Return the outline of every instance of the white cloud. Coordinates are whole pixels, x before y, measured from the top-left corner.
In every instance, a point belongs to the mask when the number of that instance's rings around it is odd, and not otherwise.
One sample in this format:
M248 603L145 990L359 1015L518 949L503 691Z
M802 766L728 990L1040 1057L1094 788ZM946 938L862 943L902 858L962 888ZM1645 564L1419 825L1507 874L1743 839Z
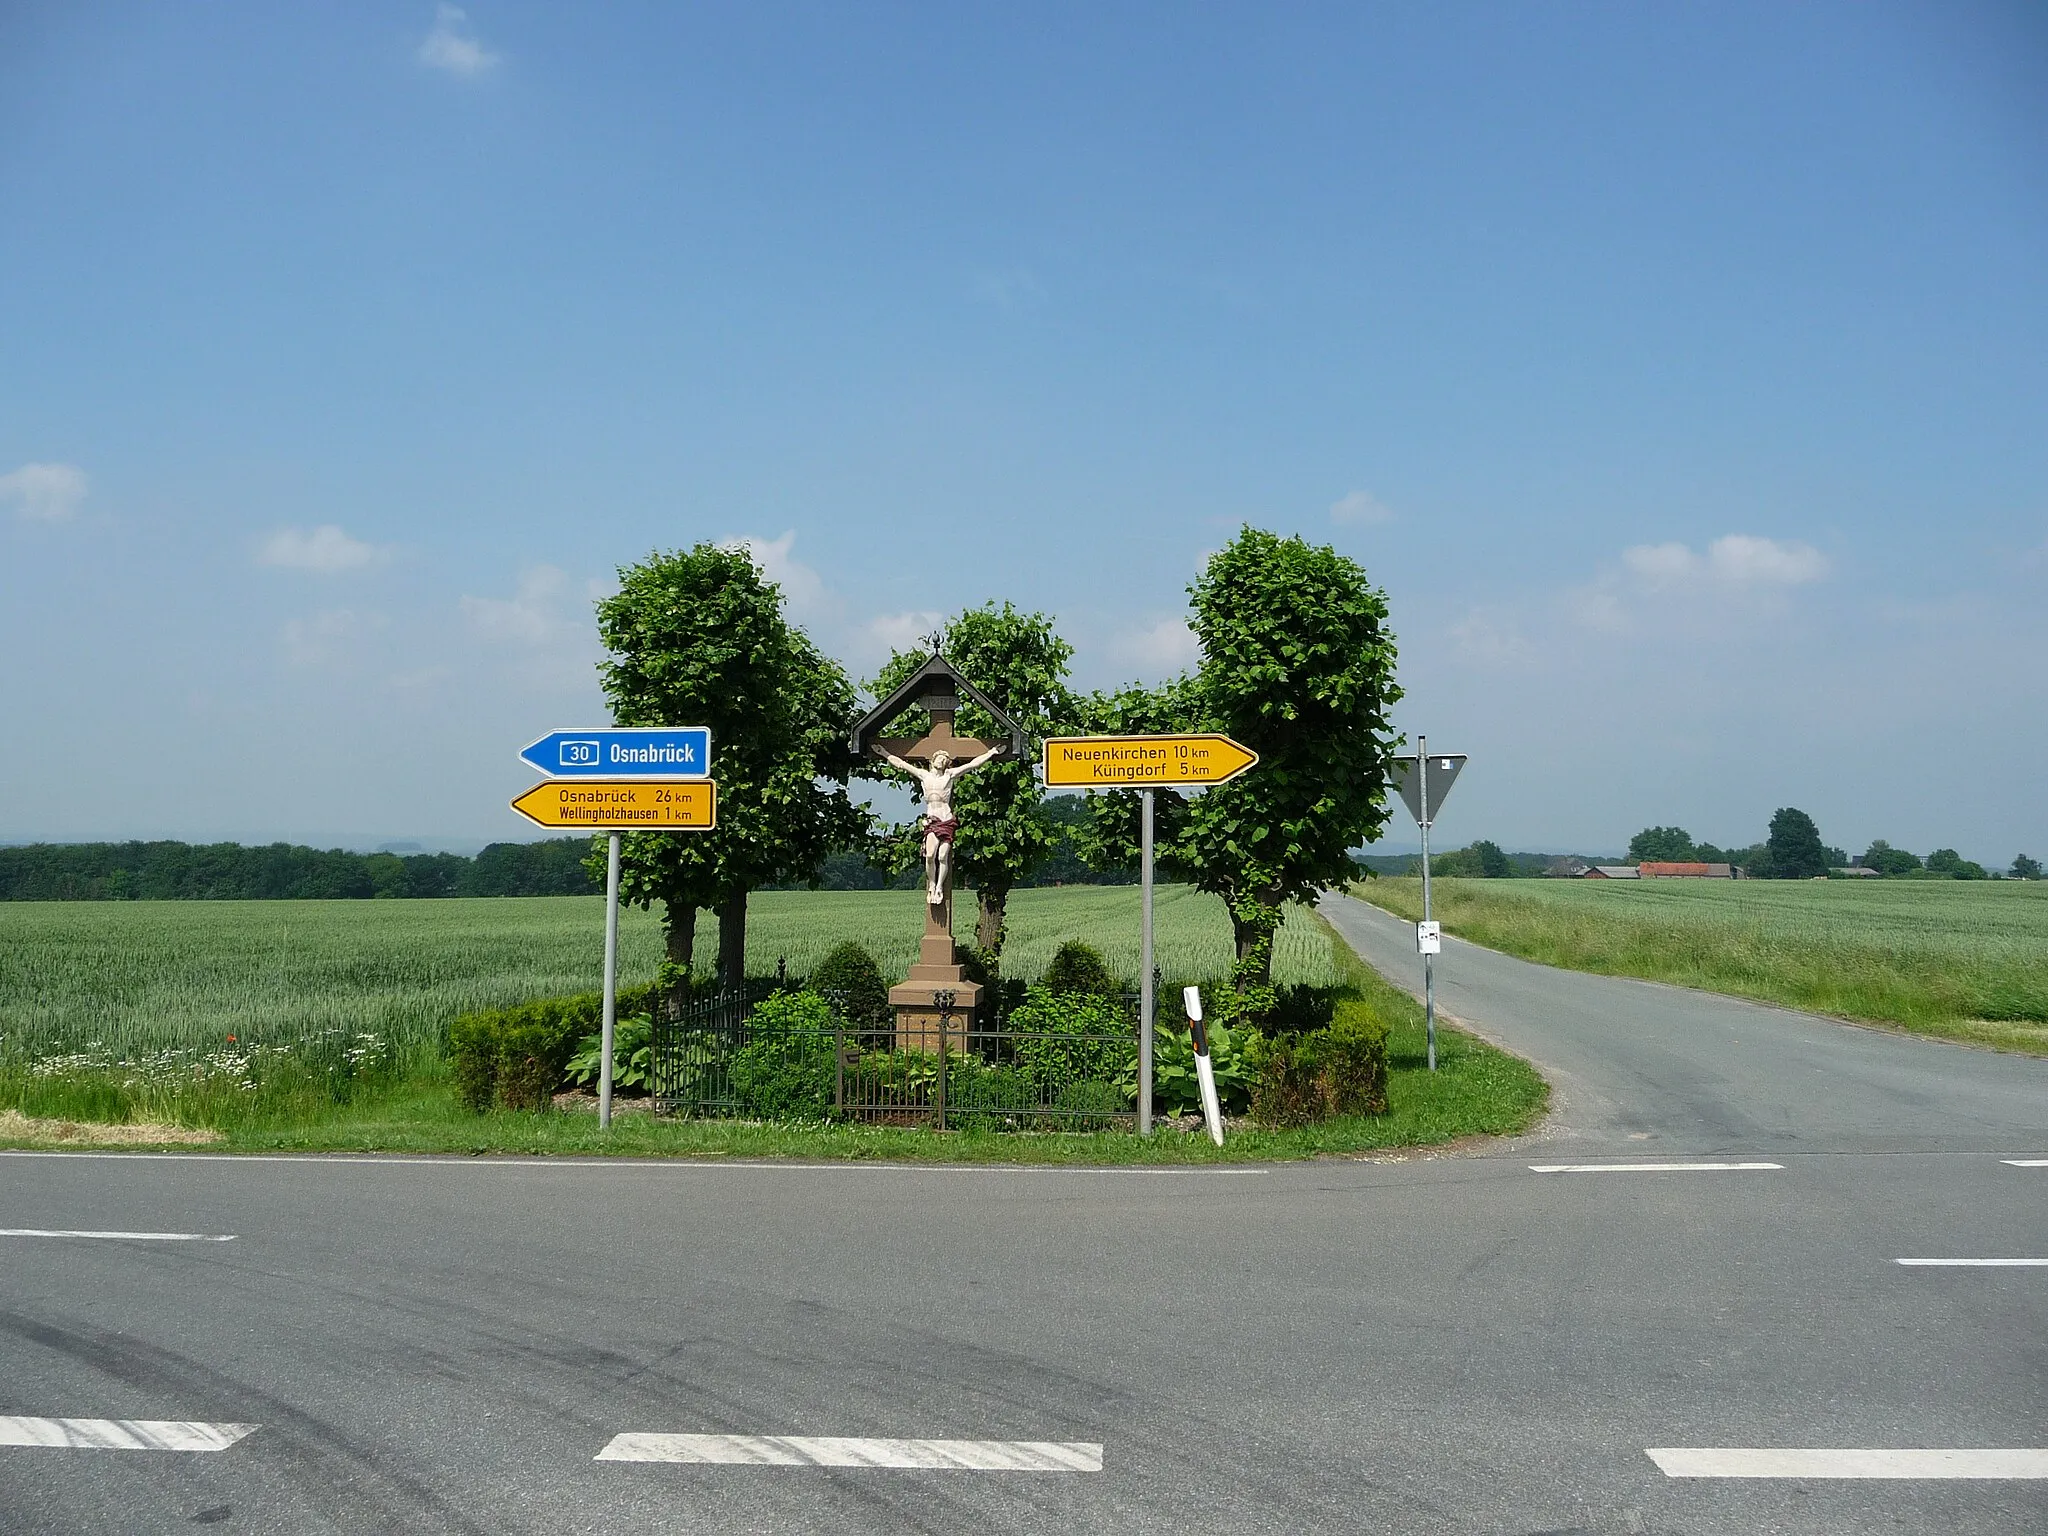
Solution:
M972 289L977 299L1004 309L1010 309L1043 299L1045 291L1037 276L1029 268L1018 267L1003 270L985 271L976 275Z
M1169 617L1147 627L1125 631L1113 638L1109 648L1116 659L1126 665L1138 667L1148 677L1187 670L1200 660L1200 642L1184 620Z
M68 519L87 493L87 478L82 470L72 465L60 463L28 463L0 478L0 502L14 502L20 516L28 519L55 522Z
M1341 525L1372 525L1391 521L1395 515L1392 509L1368 492L1361 490L1353 490L1330 506L1329 513L1332 522Z
M417 57L421 64L464 78L470 78L486 73L500 61L500 55L487 49L467 26L467 11L455 5L443 3L437 7L435 24L420 46Z
M281 637L285 660L296 667L318 666L340 659L363 637L384 627L387 621L381 613L334 609L291 620L284 625Z
M877 654L924 649L927 638L945 623L945 615L935 611L916 610L876 617L863 626L863 634Z
M794 559L792 552L797 533L790 529L777 539L770 540L754 535L735 536L722 541L722 548L746 550L768 578L780 587L790 612L799 618L816 615L824 605L826 595L823 581L815 570Z
M465 595L460 598L460 610L472 629L484 638L497 643L536 648L560 640L578 625L563 612L562 600L571 588L567 574L553 565L536 565L522 571L515 596L509 599L487 598Z
M257 555L258 562L265 565L329 574L358 569L381 562L389 557L389 550L353 538L338 526L329 524L310 529L286 528L276 531L263 544Z
M1711 542L1703 555L1678 542L1630 547L1622 553L1623 566L1642 584L1656 588L1694 585L1708 579L1736 586L1787 586L1805 584L1821 579L1829 571L1826 557L1810 545L1732 533Z

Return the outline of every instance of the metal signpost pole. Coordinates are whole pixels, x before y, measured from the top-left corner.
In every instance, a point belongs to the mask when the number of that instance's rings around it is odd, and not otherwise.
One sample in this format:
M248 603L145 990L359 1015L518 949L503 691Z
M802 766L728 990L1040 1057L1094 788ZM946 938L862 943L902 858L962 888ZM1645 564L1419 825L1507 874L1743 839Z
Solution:
M1138 1128L1141 1135L1152 1134L1155 985L1154 980L1153 878L1154 866L1154 791L1141 790L1141 1006L1140 1010Z
M613 1057L616 1010L617 959L621 849L621 833L612 831L608 840L606 909L599 1093L599 1120L601 1128L609 1128L612 1117Z
M1419 820L1421 847L1423 894L1423 922L1431 921L1431 883L1428 839L1430 826L1426 737L1418 735L1416 769L1419 775L1419 795L1424 814ZM1425 1007L1428 1053L1428 1070L1436 1071L1436 1039L1433 986L1433 955L1425 951Z

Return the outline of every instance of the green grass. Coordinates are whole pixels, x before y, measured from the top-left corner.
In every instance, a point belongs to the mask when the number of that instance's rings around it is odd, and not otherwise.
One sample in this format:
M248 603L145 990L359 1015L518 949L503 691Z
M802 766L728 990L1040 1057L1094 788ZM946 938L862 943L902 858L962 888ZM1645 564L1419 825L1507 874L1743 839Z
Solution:
M2048 1054L2048 883L1919 881L1595 881L1447 879L1434 883L1434 915L1461 937L1535 961L1580 970L1670 982L2000 1048ZM1420 917L1419 881L1381 878L1354 886L1357 895L1405 918Z
M803 1128L621 1118L606 1135L588 1114L474 1116L457 1107L437 1055L441 1031L455 1012L594 988L599 964L601 903L585 898L373 902L0 904L0 1105L41 1117L219 1125L237 1149L651 1153L1101 1162L1297 1156L1427 1143L1524 1127L1540 1110L1546 1089L1527 1065L1453 1031L1443 1034L1440 1073L1422 1072L1420 1010L1358 962L1312 911L1292 912L1275 951L1280 980L1360 986L1392 1022L1392 1113L1286 1133L1244 1132L1221 1154L1199 1137L949 1134L871 1127ZM871 944L890 972L909 964L920 914L916 892L768 893L754 899L749 937L750 969L771 971L780 956L797 975L848 936ZM1071 888L1017 893L1006 957L1012 974L1036 975L1066 937L1088 938L1125 974L1136 971L1138 894L1133 888ZM1158 892L1159 963L1170 977L1222 977L1230 967L1230 930L1220 902L1179 886ZM629 912L621 928L626 978L650 976L659 955L659 927L649 915ZM26 1064L59 1051L91 1056L76 1069L36 1074Z

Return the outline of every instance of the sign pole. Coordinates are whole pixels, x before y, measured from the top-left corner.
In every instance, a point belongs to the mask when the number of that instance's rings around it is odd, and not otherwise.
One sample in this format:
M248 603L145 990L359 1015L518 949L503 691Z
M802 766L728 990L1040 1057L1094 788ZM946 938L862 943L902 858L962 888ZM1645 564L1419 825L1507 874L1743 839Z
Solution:
M1138 1129L1141 1135L1152 1134L1155 988L1154 983L1154 790L1141 790L1141 994L1138 1086Z
M614 830L608 837L607 879L599 1095L599 1122L601 1128L609 1128L612 1118L613 1058L616 1012L617 958L621 853L621 834Z
M1417 737L1417 770L1419 774L1420 801L1425 813L1420 821L1424 922L1429 922L1432 918L1429 849L1429 831L1430 827L1426 736ZM1425 951L1425 1007L1429 1071L1436 1071L1436 1034L1433 985L1433 955Z

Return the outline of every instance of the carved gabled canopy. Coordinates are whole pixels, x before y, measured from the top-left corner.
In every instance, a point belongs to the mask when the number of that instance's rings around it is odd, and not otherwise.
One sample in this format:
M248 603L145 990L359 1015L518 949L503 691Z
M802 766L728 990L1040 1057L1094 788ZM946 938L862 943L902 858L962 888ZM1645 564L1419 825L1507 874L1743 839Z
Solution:
M848 740L853 753L864 757L879 741L880 733L911 708L922 705L933 718L933 737L950 738L953 715L962 695L990 717L1007 736L1011 755L1022 759L1028 751L1025 729L978 690L936 650L916 672L856 724ZM892 749L904 756L903 745L891 744ZM959 744L964 749L972 743L963 739Z

